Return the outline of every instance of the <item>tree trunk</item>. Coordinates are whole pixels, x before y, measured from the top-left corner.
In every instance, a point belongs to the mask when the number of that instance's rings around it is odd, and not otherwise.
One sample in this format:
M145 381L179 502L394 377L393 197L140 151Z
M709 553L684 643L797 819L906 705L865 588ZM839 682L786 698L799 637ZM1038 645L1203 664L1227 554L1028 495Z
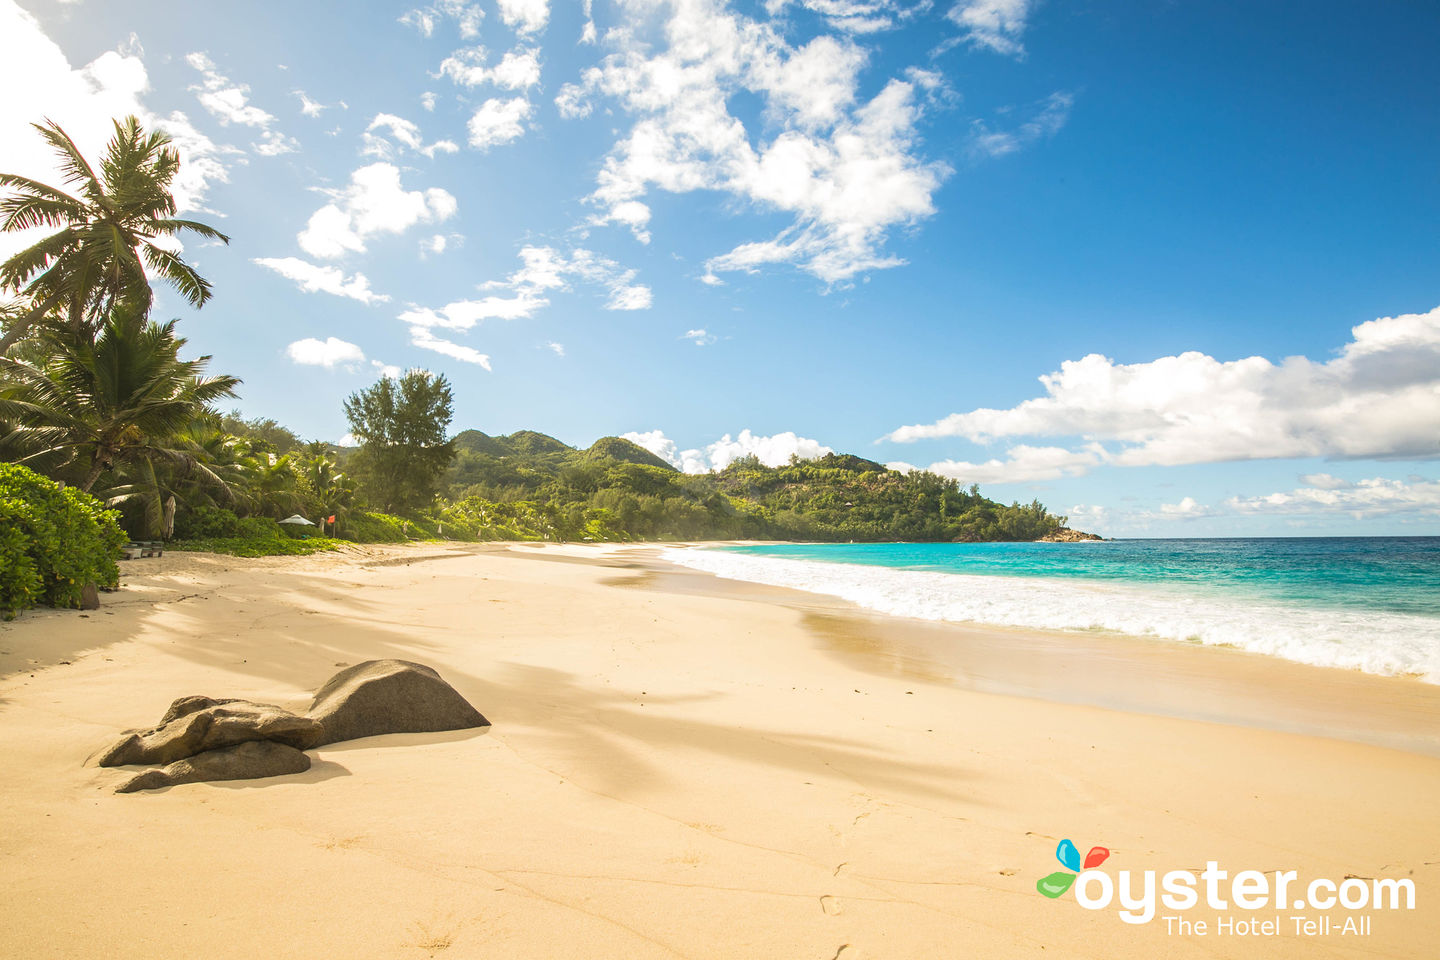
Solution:
M97 455L96 459L81 485L81 491L88 493L104 471L106 467L106 462Z

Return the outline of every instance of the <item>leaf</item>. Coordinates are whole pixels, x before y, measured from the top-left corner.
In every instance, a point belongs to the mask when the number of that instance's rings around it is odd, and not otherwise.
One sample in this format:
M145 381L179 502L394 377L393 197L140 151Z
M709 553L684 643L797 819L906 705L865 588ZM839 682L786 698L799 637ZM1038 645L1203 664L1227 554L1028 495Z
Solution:
M1067 891L1074 882L1075 874L1061 871L1057 871L1037 881L1036 888L1043 895L1052 899L1057 898Z
M1057 847L1056 856L1059 862L1073 872L1078 873L1081 868L1081 862L1078 850L1069 838L1061 840Z
M1084 862L1084 868L1088 870L1099 866L1109 857L1110 851L1106 848L1097 846L1092 848L1087 855Z

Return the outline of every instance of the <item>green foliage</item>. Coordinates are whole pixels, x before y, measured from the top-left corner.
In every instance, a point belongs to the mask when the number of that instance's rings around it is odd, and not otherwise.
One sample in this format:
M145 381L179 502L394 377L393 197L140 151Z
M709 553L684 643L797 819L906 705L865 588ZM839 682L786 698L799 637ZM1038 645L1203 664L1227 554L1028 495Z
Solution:
M365 497L384 510L414 510L434 499L440 474L454 457L454 447L445 437L453 412L453 396L446 377L415 368L397 379L383 377L371 387L350 396L343 405L352 433L361 446L353 461Z
M272 537L251 537L205 538L171 542L170 548L179 551L200 551L226 554L243 557L252 557L286 555L305 555L338 549L346 544L344 540L326 537L294 538L283 535Z
M618 461L651 466L662 469L675 470L673 466L661 458L635 443L626 439L612 436L599 438L586 452L587 457L593 459L603 459L607 458Z
M105 510L98 500L72 487L64 487L22 466L0 462L0 612L8 618L19 610L42 604L59 607L79 607L83 586L89 582L108 589L118 586L119 571L116 561L126 538L117 525L115 512Z
M0 173L0 187L10 191L0 201L0 232L54 230L0 264L0 285L24 296L27 306L0 337L0 355L46 319L65 328L78 342L91 340L97 327L118 305L125 304L138 314L147 314L153 299L149 276L163 278L194 307L201 308L211 295L210 284L174 252L173 238L184 232L227 243L229 238L203 223L175 218L177 207L170 188L180 166L180 156L164 133L146 133L134 116L114 121L114 134L96 171L64 130L52 121L33 127L52 148L70 192L14 174Z

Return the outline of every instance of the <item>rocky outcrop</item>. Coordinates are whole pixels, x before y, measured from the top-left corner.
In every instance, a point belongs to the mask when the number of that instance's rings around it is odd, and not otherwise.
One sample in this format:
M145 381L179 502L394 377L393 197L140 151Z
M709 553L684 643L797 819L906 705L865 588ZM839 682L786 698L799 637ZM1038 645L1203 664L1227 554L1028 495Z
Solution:
M1101 541L1106 539L1098 535L1078 531L1065 527L1060 527L1035 542L1068 542Z
M250 741L226 747L201 752L138 775L117 788L116 793L128 793L194 782L254 779L304 772L312 766L309 756L294 747L273 741Z
M307 716L296 715L279 707L245 700L189 696L174 700L156 727L130 732L93 757L97 765L109 767L136 764L165 765L134 776L116 790L121 794L194 782L261 778L304 772L312 762L302 751L329 743L391 733L434 732L490 726L488 720L430 667L402 660L377 660L354 665L334 675L317 693Z
M298 750L309 749L323 742L324 732L320 721L294 714L279 707L242 700L216 700L206 697L187 697L174 701L158 726L147 730L130 732L95 757L99 766L119 766L133 764L168 764L200 753L247 742L262 741L276 742Z
M389 659L365 662L349 667L333 676L318 692L307 715L323 726L322 744L392 733L436 732L489 726L489 721L431 668L417 663Z

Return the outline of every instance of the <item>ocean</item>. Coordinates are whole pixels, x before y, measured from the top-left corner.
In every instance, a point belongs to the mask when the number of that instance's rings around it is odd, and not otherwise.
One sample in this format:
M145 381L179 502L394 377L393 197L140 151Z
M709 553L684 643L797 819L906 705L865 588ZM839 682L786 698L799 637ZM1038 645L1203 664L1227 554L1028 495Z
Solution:
M879 612L914 618L1065 630L1112 631L1173 641L1230 646L1310 664L1413 677L1440 684L1440 537L1357 538L1155 539L1073 543L990 543L776 544L668 550L666 560L724 577L831 595Z

